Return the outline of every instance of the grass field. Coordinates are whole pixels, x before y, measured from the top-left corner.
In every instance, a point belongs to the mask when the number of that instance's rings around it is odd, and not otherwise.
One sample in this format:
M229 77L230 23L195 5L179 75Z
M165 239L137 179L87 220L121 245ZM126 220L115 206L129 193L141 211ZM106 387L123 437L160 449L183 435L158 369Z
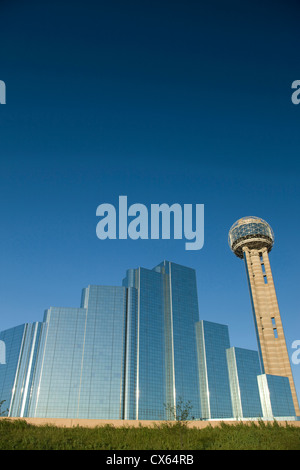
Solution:
M202 429L190 428L178 422L174 424L164 423L151 428L145 427L121 427L117 428L110 425L92 428L77 427L69 428L61 428L49 425L43 426L35 426L20 420L13 421L2 419L0 423L0 450L300 450L300 427L279 424L275 422L267 422L231 425L223 423L217 427L208 426Z

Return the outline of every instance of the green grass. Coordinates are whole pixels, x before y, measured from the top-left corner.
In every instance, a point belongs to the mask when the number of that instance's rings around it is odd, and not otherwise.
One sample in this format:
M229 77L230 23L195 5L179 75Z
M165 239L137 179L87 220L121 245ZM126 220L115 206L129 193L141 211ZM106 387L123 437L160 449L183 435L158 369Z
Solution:
M127 426L116 428L110 425L93 428L76 427L70 428L61 428L49 425L43 426L34 426L20 420L13 421L2 419L0 423L0 450L199 450L300 450L300 427L286 425L282 426L277 423L257 423L229 425L222 423L217 427L208 426L203 429L188 428L181 423L172 424L166 423L153 427L131 427Z

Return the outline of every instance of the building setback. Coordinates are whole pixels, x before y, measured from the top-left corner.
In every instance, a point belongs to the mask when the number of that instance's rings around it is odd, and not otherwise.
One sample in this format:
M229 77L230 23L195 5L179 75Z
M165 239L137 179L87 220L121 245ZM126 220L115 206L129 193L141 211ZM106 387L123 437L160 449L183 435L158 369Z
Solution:
M258 352L245 349L232 347L226 350L228 365L228 369L230 385L233 414L234 418L249 418L255 416L262 416L262 409L257 377L261 374Z
M52 307L45 311L43 322L22 325L0 333L0 341L4 342L6 349L6 364L0 364L0 402L5 400L1 411L10 416L22 417L163 420L176 418L176 412L179 402L191 406L191 418L202 419L294 417L295 413L288 379L284 377L263 376L257 353L230 347L228 326L199 320L195 270L166 261L151 270L141 268L128 270L121 286L89 286L82 290L81 308L64 308Z
M228 326L206 321L196 322L196 334L198 349L199 379L202 409L201 410L201 416L205 419L220 419L229 418L233 417L230 393L230 386L228 373L226 351L230 346Z

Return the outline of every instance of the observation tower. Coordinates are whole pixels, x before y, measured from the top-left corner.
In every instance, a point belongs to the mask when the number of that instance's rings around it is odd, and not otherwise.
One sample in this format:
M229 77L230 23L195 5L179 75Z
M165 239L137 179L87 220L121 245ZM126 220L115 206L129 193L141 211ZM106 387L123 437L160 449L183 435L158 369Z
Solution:
M246 270L249 288L260 359L262 374L267 374L288 377L292 394L296 415L300 416L299 406L287 348L272 274L269 258L269 253L274 245L274 232L268 223L262 219L254 216L244 217L233 224L229 232L228 242L231 249L235 255L245 261Z

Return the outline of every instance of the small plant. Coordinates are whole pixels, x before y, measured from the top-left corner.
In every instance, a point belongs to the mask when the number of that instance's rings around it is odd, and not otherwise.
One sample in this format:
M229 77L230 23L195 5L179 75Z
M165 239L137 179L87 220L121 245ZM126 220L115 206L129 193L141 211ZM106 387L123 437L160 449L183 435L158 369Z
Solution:
M0 417L3 416L4 416L8 413L8 409L4 410L2 410L2 406L4 402L5 404L5 400L1 400L3 401L0 401Z
M184 401L182 397L178 397L177 403L175 407L170 404L164 404L166 411L167 416L169 420L171 420L175 421L181 425L186 426L189 420L195 419L191 416L191 411L193 407L193 406L190 401Z
M182 450L184 447L184 441L187 430L188 421L194 419L191 415L191 411L193 407L190 401L184 401L182 397L178 397L176 406L172 406L171 404L164 405L166 409L166 413L168 418L175 422L175 424L168 425L177 433L178 431L181 448Z

